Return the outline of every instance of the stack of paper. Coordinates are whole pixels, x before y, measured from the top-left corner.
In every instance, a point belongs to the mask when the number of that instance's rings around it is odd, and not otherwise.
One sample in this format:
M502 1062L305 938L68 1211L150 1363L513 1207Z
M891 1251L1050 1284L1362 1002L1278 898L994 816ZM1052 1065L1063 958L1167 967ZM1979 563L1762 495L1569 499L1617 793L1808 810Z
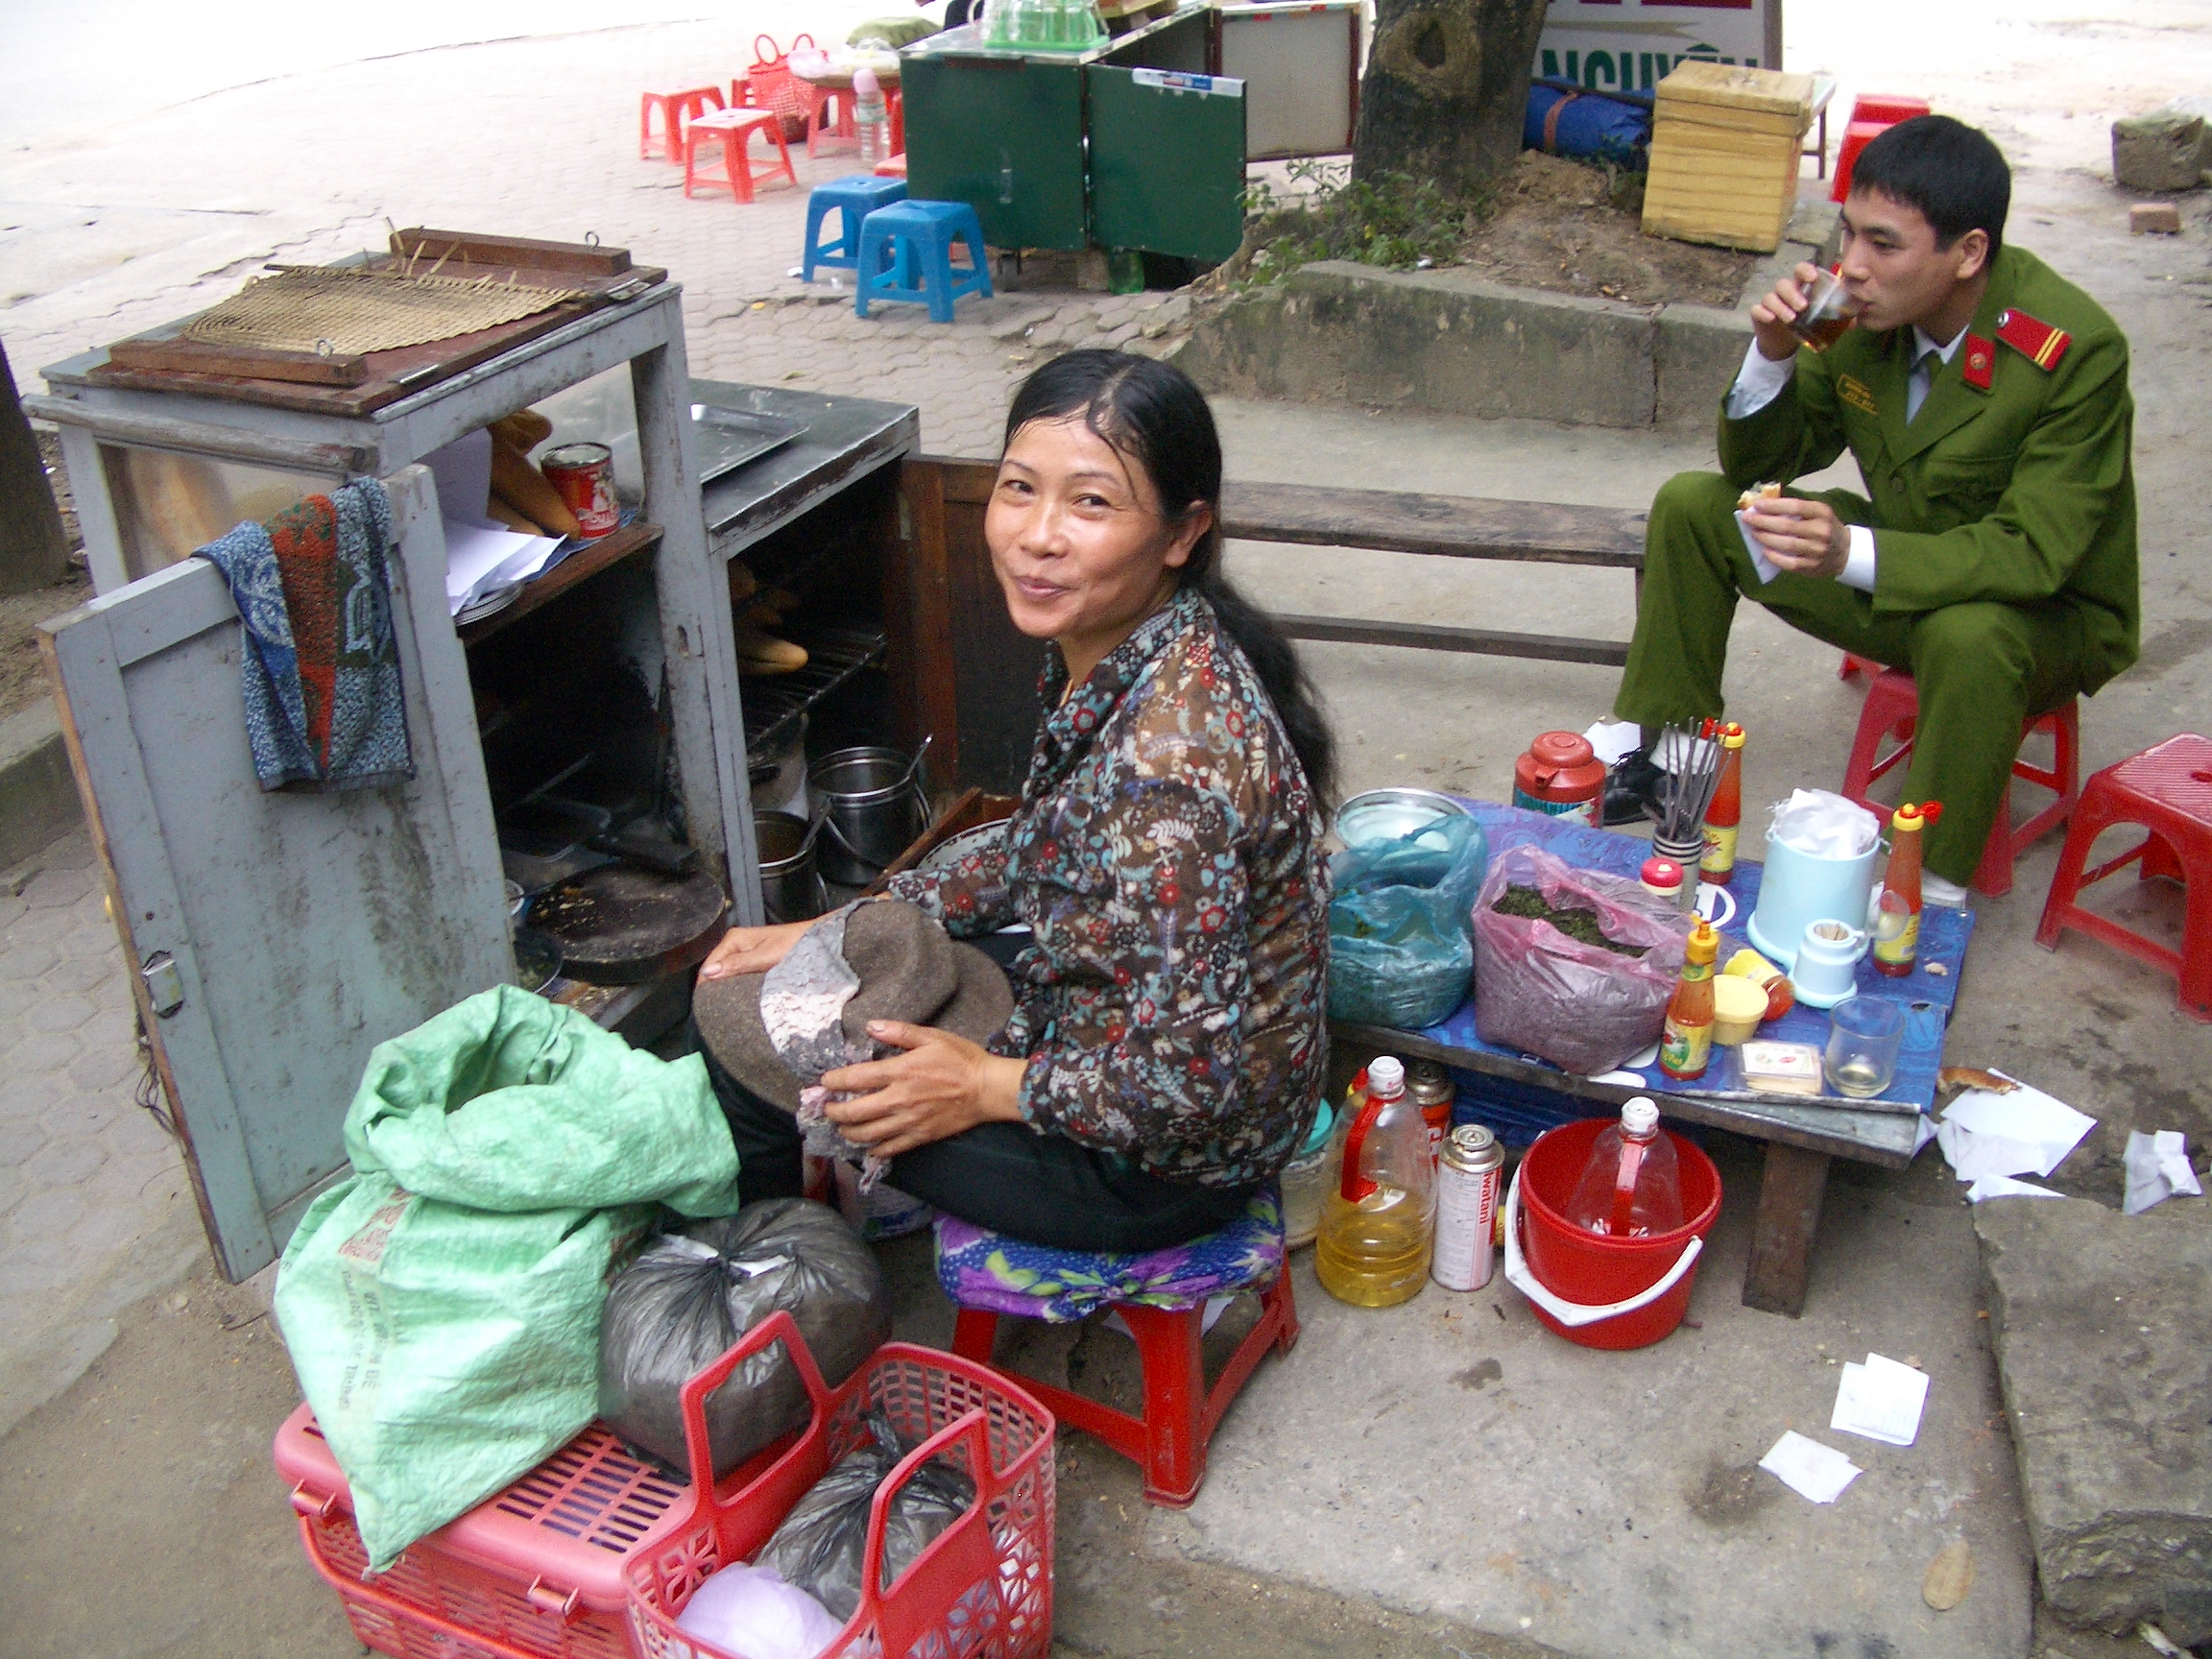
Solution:
M1830 1428L1903 1448L1914 1443L1929 1382L1926 1373L1871 1352L1863 1364L1849 1362L1844 1363Z
M446 587L449 613L456 615L496 589L538 576L551 564L563 541L559 538L535 537L488 525L467 523L448 518L443 522L447 551Z

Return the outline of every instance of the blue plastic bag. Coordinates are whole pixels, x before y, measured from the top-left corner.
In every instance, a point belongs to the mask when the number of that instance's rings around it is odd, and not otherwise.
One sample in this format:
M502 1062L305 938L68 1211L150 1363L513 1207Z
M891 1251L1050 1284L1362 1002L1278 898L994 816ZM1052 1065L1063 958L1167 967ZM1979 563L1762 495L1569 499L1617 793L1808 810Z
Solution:
M1571 94L1551 86L1532 84L1525 114L1524 146L1576 159L1609 161L1633 168L1643 166L1643 152L1651 140L1652 110L1593 93Z
M1331 951L1329 1009L1330 1017L1406 1029L1425 1028L1448 1017L1468 993L1473 967L1472 906L1486 867L1486 844L1481 829L1471 817L1449 817L1401 838L1362 843L1332 857Z

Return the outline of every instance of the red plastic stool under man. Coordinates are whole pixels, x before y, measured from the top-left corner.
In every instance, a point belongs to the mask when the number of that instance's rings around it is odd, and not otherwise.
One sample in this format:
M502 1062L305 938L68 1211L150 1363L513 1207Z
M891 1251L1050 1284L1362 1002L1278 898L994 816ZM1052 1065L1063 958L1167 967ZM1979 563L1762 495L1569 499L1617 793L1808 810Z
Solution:
M641 96L639 119L639 157L651 158L657 141L653 130L653 115L657 108L661 116L659 142L662 144L664 157L674 164L685 161L684 123L702 116L709 108L719 110L726 107L719 87L706 86L666 93L646 92Z
M723 151L729 183L737 203L752 204L756 182L781 175L796 188L796 174L781 128L781 118L771 109L745 108L725 110L696 118L685 132L684 195L688 199L693 193L702 145L719 142ZM778 158L756 171L749 154L752 134L764 132L776 149Z
M2011 824L2009 781L1999 802L1997 814L1971 885L1976 891L1994 898L2011 890L2013 862L2025 848L2068 818L2079 797L2079 700L2072 700L2056 710L2031 717L2023 726L2022 739L2036 731L2053 733L2056 760L2049 770L2016 759L2010 776L2053 791L2057 799L2017 828ZM1839 793L1882 816L1887 812L1868 799L1869 786L1911 756L1917 716L1917 692L1911 675L1901 669L1882 668L1872 676ZM1877 665L1846 656L1843 674ZM1885 738L1896 739L1899 746L1886 756L1879 753Z
M2197 1020L2212 1022L2212 738L2185 733L2093 775L2082 788L2036 932L2037 944L2053 950L2063 928L2080 930L2176 977L2179 1010ZM2139 879L2162 878L2183 881L2186 891L2182 949L2178 953L2078 904L2079 891L2139 861ZM2101 831L2125 823L2147 830L2145 841L2127 853L2085 872L2082 864Z
M1830 200L1839 203L1847 198L1857 156L1865 144L1887 128L1904 120L1931 113L1926 101L1897 95L1864 94L1856 99L1839 149Z

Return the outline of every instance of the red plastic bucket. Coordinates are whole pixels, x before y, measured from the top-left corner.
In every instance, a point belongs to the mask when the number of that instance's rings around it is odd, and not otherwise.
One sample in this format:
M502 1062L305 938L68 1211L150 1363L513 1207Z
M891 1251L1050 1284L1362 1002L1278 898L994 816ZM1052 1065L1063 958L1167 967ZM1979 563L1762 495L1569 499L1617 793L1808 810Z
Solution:
M1617 1238L1571 1226L1563 1214L1601 1131L1619 1119L1594 1117L1549 1130L1527 1150L1514 1182L1520 1214L1509 1219L1509 1271L1543 1323L1571 1341L1597 1349L1626 1350L1653 1344L1672 1333L1687 1311L1701 1246L1719 1212L1722 1189L1718 1169L1700 1148L1677 1136L1668 1135L1675 1149L1687 1223L1680 1229L1646 1238ZM1642 1306L1585 1323L1573 1323L1545 1307L1547 1300L1586 1310L1635 1300L1679 1268L1679 1274L1664 1292ZM1525 1275L1514 1275L1515 1257L1526 1259ZM1520 1280L1531 1276L1536 1288Z

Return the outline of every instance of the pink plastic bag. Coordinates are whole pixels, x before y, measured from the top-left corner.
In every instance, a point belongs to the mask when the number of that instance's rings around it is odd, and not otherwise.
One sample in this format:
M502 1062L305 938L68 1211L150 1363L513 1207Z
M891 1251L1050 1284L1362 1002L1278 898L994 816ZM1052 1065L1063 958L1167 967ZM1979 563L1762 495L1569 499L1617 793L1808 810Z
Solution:
M1684 961L1691 921L1633 879L1575 868L1534 846L1519 845L1494 854L1473 910L1477 1032L1485 1043L1540 1056L1572 1072L1588 1075L1615 1069L1660 1037L1666 1009ZM1647 947L1639 958L1578 942L1545 921L1500 914L1491 907L1509 886L1534 887L1552 909L1592 908L1600 931L1618 943Z

